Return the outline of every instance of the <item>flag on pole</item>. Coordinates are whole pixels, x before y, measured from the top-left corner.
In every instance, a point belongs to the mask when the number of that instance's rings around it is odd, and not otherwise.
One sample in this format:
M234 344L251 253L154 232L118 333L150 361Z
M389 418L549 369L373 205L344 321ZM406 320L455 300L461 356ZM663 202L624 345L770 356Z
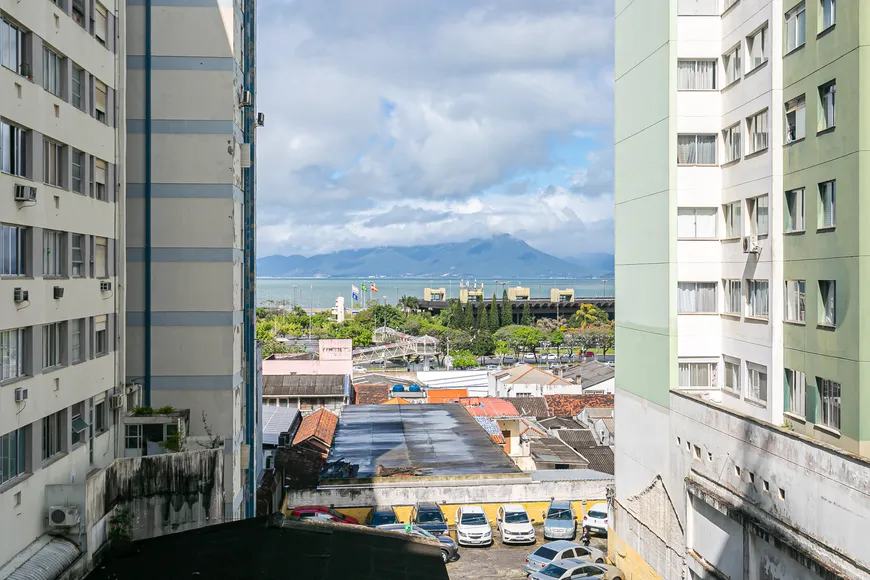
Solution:
M373 282L371 284L371 290L376 293L378 293L379 292L377 288Z
M367 287L365 283L364 283L360 285L363 292L367 291L368 288Z
M352 285L352 299L356 301L360 300L359 299L359 289L356 285Z

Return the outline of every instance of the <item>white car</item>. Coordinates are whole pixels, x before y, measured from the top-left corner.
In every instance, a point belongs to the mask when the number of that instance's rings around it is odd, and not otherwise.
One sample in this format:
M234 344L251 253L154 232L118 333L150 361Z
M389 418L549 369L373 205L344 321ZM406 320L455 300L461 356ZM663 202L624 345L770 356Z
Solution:
M596 504L589 508L582 521L582 526L585 528L589 528L590 533L597 533L607 535L608 519L608 514L606 510L606 504Z
M523 357L524 360L528 362L536 362L537 359L535 354L531 353L525 353Z
M582 578L605 580L622 580L626 577L618 567L601 563L592 563L579 559L573 558L554 561L540 571L533 573L528 577L532 580L572 580Z
M484 511L480 506L462 506L457 508L455 516L457 539L460 546L468 546L472 545L485 546L490 546L493 542L491 524Z
M507 504L499 507L496 522L496 527L501 536L501 540L503 544L516 543L535 543L535 532L527 512L523 506L518 504Z
M354 366L352 370L355 373L366 373L367 371L368 370L364 367L360 366Z
M555 353L551 353L547 355L547 361L552 362L554 362L558 361L558 355L555 354Z

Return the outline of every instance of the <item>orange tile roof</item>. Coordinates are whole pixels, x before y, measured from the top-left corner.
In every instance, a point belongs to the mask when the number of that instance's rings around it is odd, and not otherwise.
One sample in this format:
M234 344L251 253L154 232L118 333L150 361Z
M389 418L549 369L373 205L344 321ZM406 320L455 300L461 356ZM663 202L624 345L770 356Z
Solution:
M519 414L513 404L500 398L480 397L470 397L468 398L461 398L459 401L468 411L473 416L500 417L519 417Z
M354 404L380 404L389 400L389 393L390 385L386 384L354 384L355 396Z
M321 408L303 419L292 444L297 445L312 439L316 439L328 448L331 446L338 421L337 416L325 409Z
M443 403L454 402L459 399L468 397L467 389L463 388L457 388L453 389L429 389L427 396L428 403Z
M610 394L577 394L569 395L544 395L546 402L552 416L561 417L570 417L575 416L586 407L592 407L597 408L614 406L614 395Z
M395 397L381 404L385 405L403 405L412 404L408 400L401 397Z

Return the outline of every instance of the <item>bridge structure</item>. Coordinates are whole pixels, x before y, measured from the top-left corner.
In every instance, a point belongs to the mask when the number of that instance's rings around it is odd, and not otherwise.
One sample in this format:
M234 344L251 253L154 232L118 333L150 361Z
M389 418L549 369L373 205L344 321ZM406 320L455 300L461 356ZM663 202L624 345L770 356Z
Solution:
M376 346L356 349L352 353L353 364L363 364L389 360L404 359L415 357L430 358L438 354L439 339L429 336L416 337L408 335L391 328L385 326L377 329L373 333L373 341Z
M537 318L569 318L579 309L581 304L591 304L606 312L611 321L614 317L615 307L615 297L577 297L572 300L560 301L553 301L549 299L541 298L514 300L510 301L514 323L519 323L524 308L527 303L533 315ZM448 308L449 304L447 300L429 301L419 301L419 309L436 314ZM492 299L479 301L469 300L468 304L478 308L484 305L488 306L492 303ZM499 298L497 302L500 308L502 302Z

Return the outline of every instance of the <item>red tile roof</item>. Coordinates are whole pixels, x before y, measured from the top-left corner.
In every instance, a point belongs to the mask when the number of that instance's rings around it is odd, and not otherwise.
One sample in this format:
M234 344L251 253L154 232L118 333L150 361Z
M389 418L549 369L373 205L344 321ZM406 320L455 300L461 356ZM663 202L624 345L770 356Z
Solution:
M328 451L332 443L338 420L337 416L325 409L320 409L303 419L295 437L293 441L293 445L299 445L304 443L319 450Z
M381 404L389 400L389 393L390 385L386 384L354 384L355 394L354 404Z
M492 418L499 417L518 417L519 414L513 404L500 398L480 397L470 397L468 398L461 398L459 401L468 411L473 416L484 416Z
M611 394L575 394L573 395L545 395L547 406L552 416L561 417L571 417L575 416L585 407L614 407L614 396Z

